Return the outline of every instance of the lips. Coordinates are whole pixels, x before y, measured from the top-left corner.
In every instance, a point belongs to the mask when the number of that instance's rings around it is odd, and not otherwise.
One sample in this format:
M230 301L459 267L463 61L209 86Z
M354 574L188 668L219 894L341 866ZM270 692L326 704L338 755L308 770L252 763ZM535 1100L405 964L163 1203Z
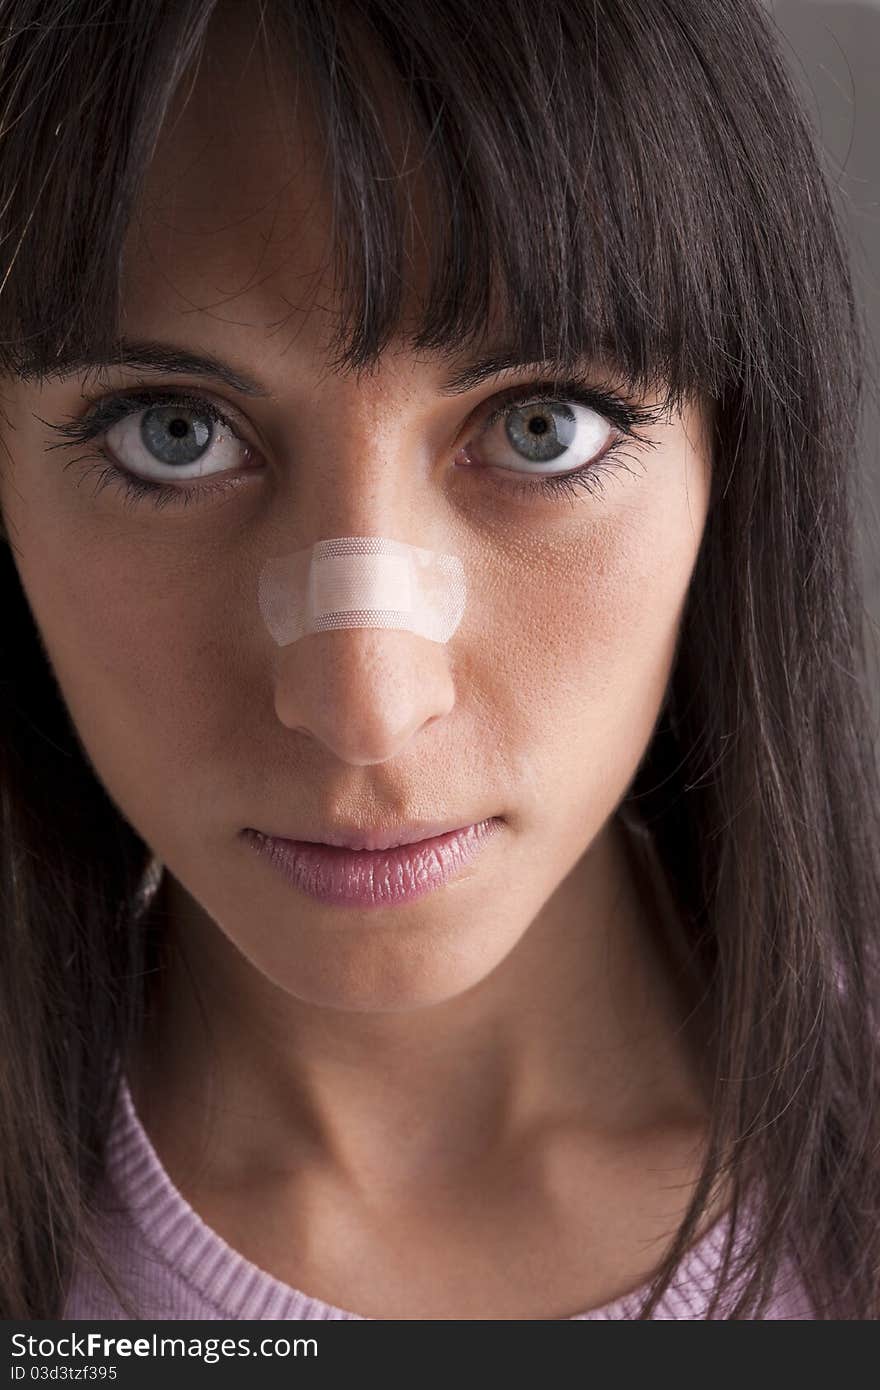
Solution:
M490 818L483 822L385 850L354 850L324 843L265 836L259 832L248 831L245 838L282 873L291 886L325 904L338 907L381 908L412 902L457 877L502 826L501 818Z
M487 819L486 817L465 817L438 821L411 820L389 829L340 827L326 826L295 833L263 832L275 839L293 843L322 845L355 851L374 851L391 849L404 845L414 844L459 830Z

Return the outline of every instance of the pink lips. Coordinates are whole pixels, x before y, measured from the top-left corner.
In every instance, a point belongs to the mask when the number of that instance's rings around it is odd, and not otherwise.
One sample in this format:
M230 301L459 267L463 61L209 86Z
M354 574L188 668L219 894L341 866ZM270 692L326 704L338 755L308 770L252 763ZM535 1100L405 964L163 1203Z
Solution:
M255 830L246 831L246 838L277 867L291 884L319 901L339 906L382 907L415 900L455 877L501 827L501 819L491 818L482 822L398 847L378 850L356 850L266 836Z

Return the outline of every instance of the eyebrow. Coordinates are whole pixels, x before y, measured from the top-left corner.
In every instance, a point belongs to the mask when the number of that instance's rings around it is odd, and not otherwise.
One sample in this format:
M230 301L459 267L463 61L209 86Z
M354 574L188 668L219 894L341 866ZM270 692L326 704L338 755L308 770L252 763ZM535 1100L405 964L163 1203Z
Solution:
M61 379L98 368L125 368L179 375L194 375L214 378L247 396L268 398L271 393L254 378L211 354L193 352L177 346L148 340L123 339L117 339L117 350L110 356L98 351L87 350L61 354L44 373L24 371L20 375L23 382L33 381L40 377L44 379Z
M568 359L553 357L534 359L513 348L494 352L471 361L447 379L440 389L440 394L450 396L464 393L507 370L529 368L556 373L574 370L576 363Z
M26 383L39 379L60 379L101 368L124 368L176 375L194 375L218 380L247 397L270 399L273 394L253 376L209 353L197 353L178 346L151 340L116 339L117 351L109 356L99 351L84 350L63 354L44 372L22 371L19 378ZM445 379L438 391L442 396L452 396L463 394L506 370L529 367L556 370L567 365L556 358L530 359L514 349L501 349L469 362Z

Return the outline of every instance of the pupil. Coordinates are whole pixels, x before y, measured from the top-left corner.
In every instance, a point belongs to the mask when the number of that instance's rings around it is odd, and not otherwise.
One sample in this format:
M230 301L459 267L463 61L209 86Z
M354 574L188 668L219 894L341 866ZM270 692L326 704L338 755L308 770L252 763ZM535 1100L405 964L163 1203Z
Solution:
M180 416L169 423L169 431L175 436L179 438L185 436L188 432L188 425Z
M547 421L539 417L534 417L530 423L529 428L532 433L539 434L545 433L547 429Z

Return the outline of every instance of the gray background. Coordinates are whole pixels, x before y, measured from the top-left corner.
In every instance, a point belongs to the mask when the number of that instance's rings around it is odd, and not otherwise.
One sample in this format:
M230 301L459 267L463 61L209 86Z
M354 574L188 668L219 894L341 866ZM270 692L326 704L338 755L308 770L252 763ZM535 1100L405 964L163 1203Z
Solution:
M859 521L858 554L863 581L866 629L872 661L871 695L875 721L875 741L880 757L880 442L880 187L880 0L763 0L781 33L782 49L810 116L848 236L857 295L867 332L867 389L861 424L860 462L863 487Z

